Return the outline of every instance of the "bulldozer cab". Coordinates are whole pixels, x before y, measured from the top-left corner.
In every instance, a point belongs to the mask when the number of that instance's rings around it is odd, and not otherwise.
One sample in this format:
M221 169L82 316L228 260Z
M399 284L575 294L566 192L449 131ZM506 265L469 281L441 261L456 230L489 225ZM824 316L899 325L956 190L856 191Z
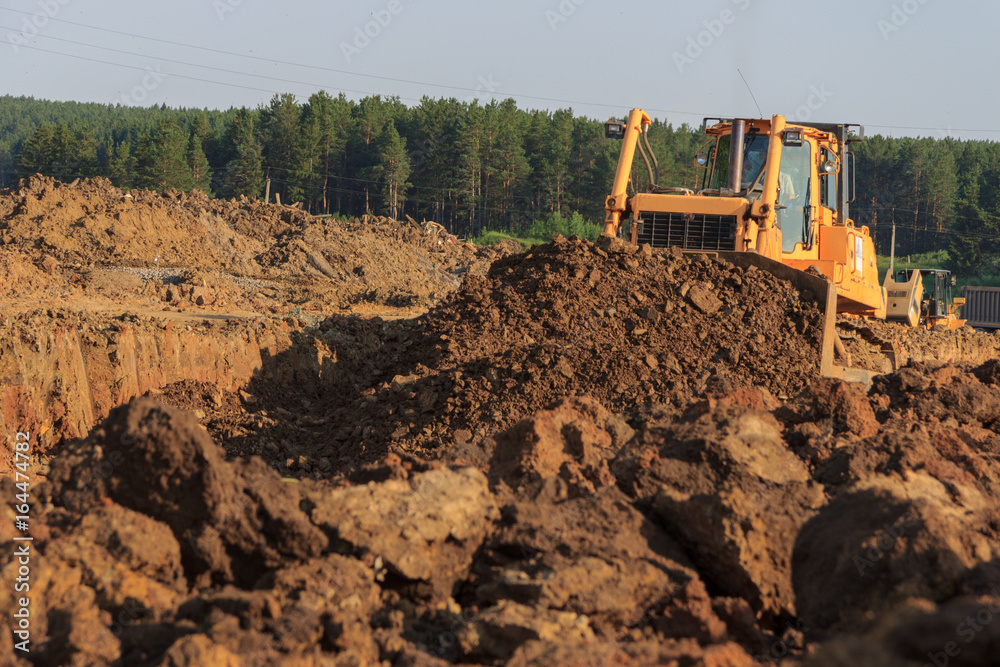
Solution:
M943 318L948 316L950 306L953 310L952 287L954 283L954 278L948 270L924 270L925 278L933 279L933 288L928 291L929 298L925 300L925 310L928 318Z
M724 196L729 188L733 195L743 197L750 201L759 201L764 193L765 172L770 151L780 150L780 158L777 162L778 179L775 199L776 224L781 234L781 252L785 254L811 250L816 240L816 228L825 220L831 224L839 222L838 207L838 170L847 171L846 159L838 158L836 138L831 132L807 126L786 125L781 142L772 145L769 123L765 121L706 119L706 133L716 137L708 146L709 159L703 179L703 186L698 194ZM740 143L740 156L732 155L734 141ZM734 169L739 169L739 177L731 176ZM718 120L710 129L709 120ZM738 131L741 123L744 131Z

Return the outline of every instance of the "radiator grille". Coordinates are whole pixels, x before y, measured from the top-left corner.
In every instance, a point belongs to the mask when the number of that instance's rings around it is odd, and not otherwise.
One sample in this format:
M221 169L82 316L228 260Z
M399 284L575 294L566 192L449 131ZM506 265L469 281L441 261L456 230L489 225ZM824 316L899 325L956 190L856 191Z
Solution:
M637 231L637 244L649 244L654 247L670 247L677 246L687 250L736 250L736 232L737 220L736 216L676 213L646 212L641 215Z

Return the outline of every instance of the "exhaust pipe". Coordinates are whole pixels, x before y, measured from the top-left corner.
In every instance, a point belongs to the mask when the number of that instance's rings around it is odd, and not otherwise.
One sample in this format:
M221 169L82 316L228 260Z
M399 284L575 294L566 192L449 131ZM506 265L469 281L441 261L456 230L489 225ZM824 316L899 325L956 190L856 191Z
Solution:
M730 145L729 172L726 187L736 193L740 192L742 183L743 155L743 147L746 129L744 120L733 120Z

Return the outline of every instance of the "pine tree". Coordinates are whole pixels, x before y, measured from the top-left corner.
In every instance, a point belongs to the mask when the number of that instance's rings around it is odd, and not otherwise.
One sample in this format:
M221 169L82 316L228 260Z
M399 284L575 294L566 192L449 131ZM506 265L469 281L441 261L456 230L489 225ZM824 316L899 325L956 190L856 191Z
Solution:
M191 169L186 158L187 154L188 139L172 117L162 121L155 131L145 136L140 142L136 155L136 185L141 188L160 190L172 188L188 192L193 186Z
M135 159L131 154L130 142L126 140L114 145L107 153L106 175L115 186L124 189L128 189L134 186Z
M23 144L17 164L20 170L26 174L47 173L52 163L54 147L54 137L55 125L44 124L39 126L31 137Z
M454 98L447 100L434 100L424 96L419 107L413 110L413 122L408 144L411 150L409 157L413 173L411 179L419 205L423 201L423 216L446 226L449 231L454 231L457 219L456 197L461 185L458 180L457 167L457 145L459 140L461 120L466 112L466 106Z
M499 195L497 199L498 212L497 221L510 230L520 217L517 204L519 193L525 186L531 168L525 155L523 136L523 124L513 99L507 99L501 103L498 110L499 130L495 143L494 156L494 166L498 182L496 190Z
M274 95L268 107L263 109L260 115L260 127L263 144L263 153L268 167L278 173L277 180L291 182L295 166L295 159L300 137L300 108L293 94ZM289 183L276 183L275 192L280 193L284 199L290 200L292 195Z
M308 199L318 198L320 210L325 213L329 212L327 193L331 176L340 174L346 146L351 126L351 112L352 104L342 93L335 99L322 90L311 96L302 110L300 140L296 154L292 180L302 184L303 192L301 196Z
M262 150L260 141L255 131L255 117L252 111L245 109L240 109L229 128L229 141L231 145L233 157L227 164L223 190L226 197L237 197L241 195L257 198L261 197L264 187L264 176L262 168Z
M377 141L376 148L379 162L372 173L380 183L382 208L393 218L399 217L410 171L409 157L406 148L406 141L400 137L392 120Z
M201 139L197 133L193 132L190 136L186 156L186 160L191 172L191 178L192 188L200 190L206 194L211 194L211 173L209 163L203 151Z
M84 127L72 129L61 123L52 125L44 124L38 127L32 136L24 144L18 160L18 166L23 173L40 173L64 180L97 174L97 159L96 142L92 133Z
M298 201L311 201L319 189L317 168L320 162L320 149L321 133L320 118L313 113L307 105L303 110L296 147L293 155L292 166L290 171L291 181L287 189L289 202Z
M402 107L397 98L384 100L378 95L362 99L354 109L354 126L357 130L352 137L349 168L364 182L364 208L366 212L371 208L371 189L369 181L373 180L373 171L378 163L378 156L375 146L377 140L389 122Z
M458 188L457 195L459 209L467 223L467 235L472 236L477 235L475 225L479 217L479 207L481 202L482 170L483 109L475 102L468 107L466 114L460 119L457 141L455 148L457 155L455 168Z

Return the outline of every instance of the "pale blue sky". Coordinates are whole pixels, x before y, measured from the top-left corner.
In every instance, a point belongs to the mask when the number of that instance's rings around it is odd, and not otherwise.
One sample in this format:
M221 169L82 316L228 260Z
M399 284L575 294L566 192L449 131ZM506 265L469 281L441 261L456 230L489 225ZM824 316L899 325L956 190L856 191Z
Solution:
M264 104L276 92L291 92L304 99L320 88L357 99L365 94L398 95L411 105L424 95L516 99L522 108L573 108L575 112L602 119L638 106L675 123L700 123L702 115L755 116L759 114L737 70L745 75L765 116L778 113L802 119L865 124L868 133L1000 140L998 92L993 76L1000 52L996 35L1000 4L910 0L783 1L779 0L711 0L704 2L641 2L637 0L514 0L458 3L439 0L369 0L319 3L302 0L177 0L171 3L116 0L0 0L0 94L27 95L45 99L218 108Z

